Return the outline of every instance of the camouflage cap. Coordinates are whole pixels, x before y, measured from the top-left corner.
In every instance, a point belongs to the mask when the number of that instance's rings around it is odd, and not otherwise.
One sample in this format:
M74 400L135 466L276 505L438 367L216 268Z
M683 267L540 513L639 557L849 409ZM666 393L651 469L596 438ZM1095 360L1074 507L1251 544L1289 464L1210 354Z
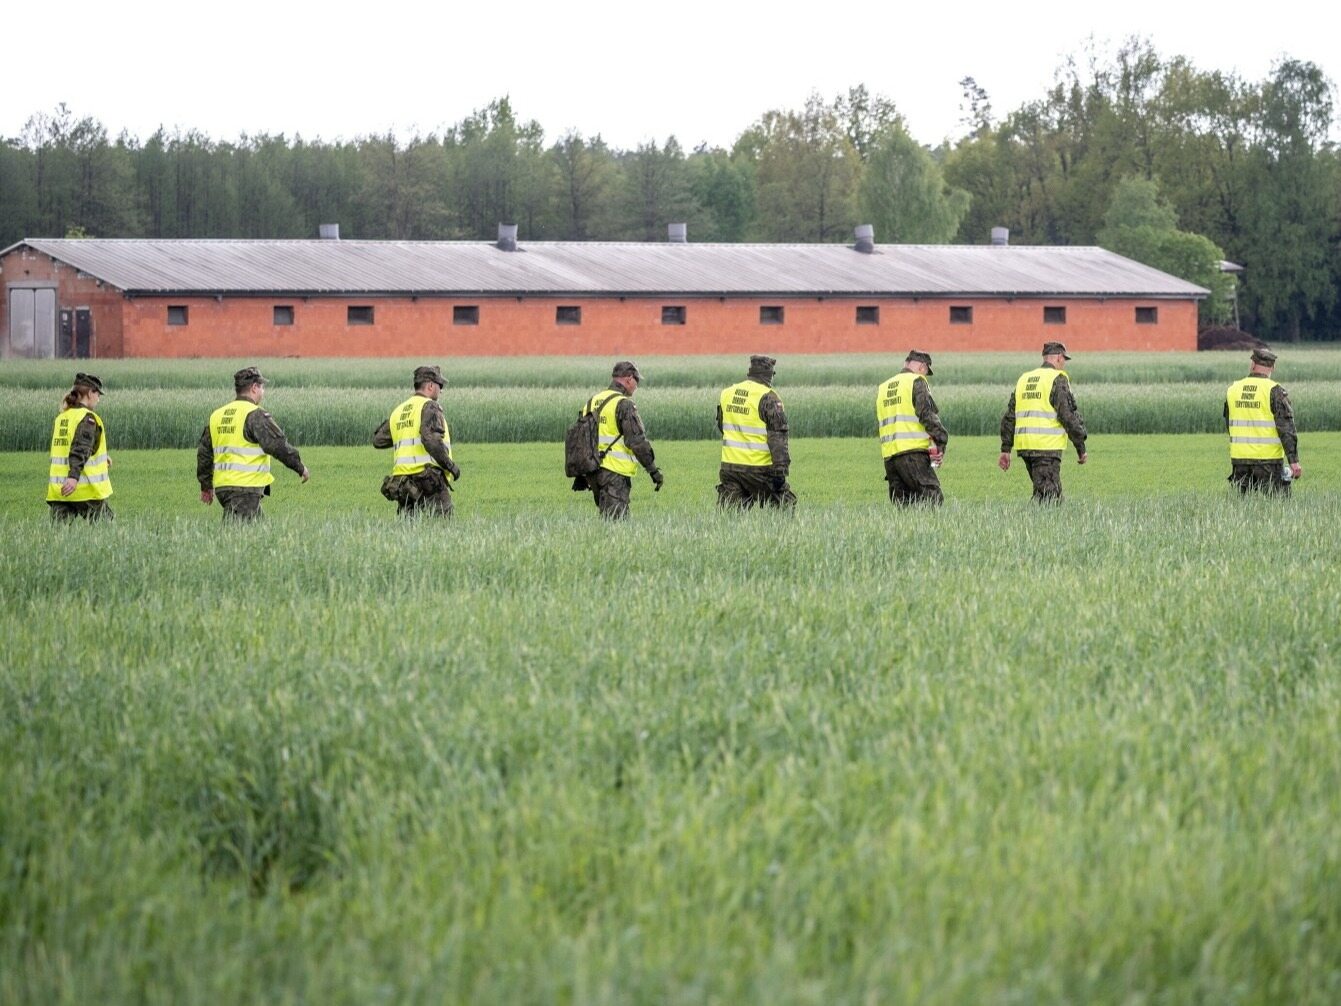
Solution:
M94 375L81 372L77 372L74 377L73 384L77 386L84 386L92 389L96 391L100 394L104 394L104 390L100 378Z
M1277 360L1277 354L1264 347L1253 349L1251 356L1252 363L1269 367L1274 367Z
M234 378L235 388L242 389L257 383L266 384L266 380L263 376L258 368L254 366L248 366L234 373Z
M776 359L763 355L751 355L750 360L749 373L760 373L770 375L774 373L777 363Z
M627 377L631 376L639 383L641 383L641 376L635 364L631 361L620 361L615 363L612 369L612 378Z
M445 381L439 365L424 365L416 368L413 375L413 386L417 388L429 381L436 383L440 388L445 387Z
M930 354L920 351L914 350L910 350L904 362L919 362L923 364L927 367L927 375L930 376L934 373L931 368L932 360Z
M1060 342L1048 342L1043 345L1042 352L1042 356L1057 355L1062 355L1064 359L1072 359L1067 353L1065 345Z

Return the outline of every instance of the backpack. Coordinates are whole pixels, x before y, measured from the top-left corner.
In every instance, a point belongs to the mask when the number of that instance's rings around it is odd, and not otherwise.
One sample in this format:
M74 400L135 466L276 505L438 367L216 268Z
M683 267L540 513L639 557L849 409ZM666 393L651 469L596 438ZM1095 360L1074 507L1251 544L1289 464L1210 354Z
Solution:
M599 418L600 408L593 408L598 396L593 396L580 413L578 418L568 429L565 436L565 476L572 478L588 476L597 471L614 443L604 451L599 450ZM601 402L601 408L610 401L608 397ZM619 392L612 392L611 397L617 396ZM622 434L614 440L616 444Z

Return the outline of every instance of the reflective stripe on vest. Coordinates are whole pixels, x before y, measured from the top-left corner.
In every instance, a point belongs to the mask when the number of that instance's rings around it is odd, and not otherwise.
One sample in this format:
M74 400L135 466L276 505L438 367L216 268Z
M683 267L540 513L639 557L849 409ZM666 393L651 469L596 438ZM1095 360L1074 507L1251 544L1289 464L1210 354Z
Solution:
M1050 402L1053 387L1058 376L1066 373L1050 367L1040 367L1025 373L1018 379L1014 400L1016 422L1013 445L1015 450L1037 450L1064 451L1067 443L1066 432Z
M600 467L631 478L637 471L637 460L628 449L626 443L620 436L617 419L617 410L621 400L627 397L618 391L610 391L606 398L593 397L589 403L598 414L598 451L603 453Z
M246 439L244 431L245 421L259 406L249 401L240 399L228 403L213 412L208 422L214 456L213 483L214 488L246 487L255 488L271 484L274 480L270 470L270 458L262 448Z
M767 441L768 430L759 409L762 398L773 390L765 384L748 379L724 390L719 400L722 416L721 463L760 467L772 465L773 461Z
M895 376L881 386L877 396L876 408L882 457L919 450L928 450L931 445L931 440L924 426L915 413L912 400L915 380L926 380L923 375L905 371Z
M405 475L416 474L430 467L442 467L427 451L422 442L422 418L424 405L433 400L417 393L393 409L389 421L389 427L394 446L393 475ZM448 457L452 457L450 433L444 418L444 444Z
M110 459L106 449L105 429L100 417L87 408L77 407L60 412L55 421L49 453L49 473L46 497L48 501L79 502L104 499L112 494L110 475ZM87 458L74 491L70 496L61 496L60 488L69 476L69 449L76 430L86 415L92 416L97 426L98 433L93 455Z
M1227 390L1227 397L1231 459L1250 460L1284 460L1285 454L1278 432L1270 401L1272 390L1277 383L1265 377L1253 376L1234 383Z

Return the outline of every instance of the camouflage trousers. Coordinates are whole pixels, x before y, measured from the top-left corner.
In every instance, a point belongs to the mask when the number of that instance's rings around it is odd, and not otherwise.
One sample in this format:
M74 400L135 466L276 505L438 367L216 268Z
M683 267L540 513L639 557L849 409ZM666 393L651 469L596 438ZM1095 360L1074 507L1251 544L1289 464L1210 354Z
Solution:
M587 486L591 489L594 501L602 517L611 520L628 518L631 492L631 478L602 468L590 475L586 476Z
M937 505L943 504L943 495L936 471L931 465L930 454L925 451L909 451L885 458L885 478L889 485L889 497L892 502L903 505L918 503Z
M422 472L408 475L386 477L382 485L382 494L397 503L397 514L403 516L421 515L447 517L452 516L454 509L451 490L443 472L435 467L429 467Z
M1231 473L1228 479L1244 495L1252 492L1289 497L1292 485L1283 478L1283 461L1248 461L1231 459Z
M57 523L69 523L78 518L91 522L115 519L110 504L105 500L95 500L70 502L62 501L49 501L48 504L53 521Z
M721 465L719 472L719 483L717 490L719 507L747 510L756 506L794 510L798 500L785 478L781 478L781 488L774 488L775 476L770 468Z
M256 488L227 487L215 489L215 497L222 509L222 520L227 521L249 521L258 519L263 516L261 506L262 500L267 493L266 489Z
M1060 502L1063 498L1060 474L1061 462L1061 454L1021 455L1032 482L1033 488L1032 499L1036 502Z

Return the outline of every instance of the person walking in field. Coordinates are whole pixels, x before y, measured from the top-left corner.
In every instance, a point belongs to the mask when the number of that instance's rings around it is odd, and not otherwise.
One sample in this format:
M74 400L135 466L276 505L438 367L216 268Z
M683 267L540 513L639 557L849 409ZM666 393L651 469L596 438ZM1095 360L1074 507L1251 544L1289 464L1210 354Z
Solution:
M381 494L396 503L398 515L426 514L449 517L453 514L452 483L461 478L461 470L453 457L450 430L439 400L445 381L439 366L424 366L415 369L412 379L414 394L396 407L373 434L372 443L376 449L394 448L392 473L383 480Z
M303 483L309 482L310 472L268 411L261 408L266 382L258 368L249 365L234 374L236 398L211 414L202 433L197 449L197 477L201 490L201 502L209 506L217 496L225 519L252 520L262 516L261 504L274 480L269 461L273 457L298 474Z
M1252 351L1249 376L1230 385L1227 390L1223 416L1229 436L1231 467L1229 480L1243 495L1253 491L1289 496L1292 480L1302 477L1302 468L1299 462L1297 437L1291 403L1284 387L1271 379L1278 356L1269 350L1261 348Z
M718 490L718 507L748 509L757 505L795 509L797 498L787 481L790 466L788 422L782 402L772 387L777 360L768 356L754 355L751 359L746 379L725 389L720 396L715 419L722 443Z
M940 418L926 378L933 375L930 354L911 349L900 372L879 387L876 402L878 431L890 501L904 505L919 502L941 505L943 496L935 467L942 460L948 441L948 434Z
M1087 433L1063 365L1070 358L1061 342L1047 342L1042 349L1042 365L1021 375L1009 399L1000 426L1001 450L998 461L1000 469L1008 472L1011 462L1011 449L1015 450L1023 460L1033 485L1033 499L1037 502L1056 502L1062 499L1060 468L1068 437L1075 447L1081 466L1087 462Z
M113 519L113 512L108 500L112 494L111 459L107 452L105 428L101 419L94 411L103 394L103 384L97 376L80 372L75 375L72 388L64 397L53 427L49 457L49 473L46 498L52 518L60 524L78 517L90 521Z
M602 518L613 520L628 518L632 477L637 472L639 463L646 470L654 485L654 490L659 492L664 484L664 475L656 465L654 449L648 440L633 397L642 379L638 369L632 361L619 361L613 365L611 382L607 389L591 397L580 410L579 416L596 414L598 418L597 442L599 466L593 473L583 476Z

